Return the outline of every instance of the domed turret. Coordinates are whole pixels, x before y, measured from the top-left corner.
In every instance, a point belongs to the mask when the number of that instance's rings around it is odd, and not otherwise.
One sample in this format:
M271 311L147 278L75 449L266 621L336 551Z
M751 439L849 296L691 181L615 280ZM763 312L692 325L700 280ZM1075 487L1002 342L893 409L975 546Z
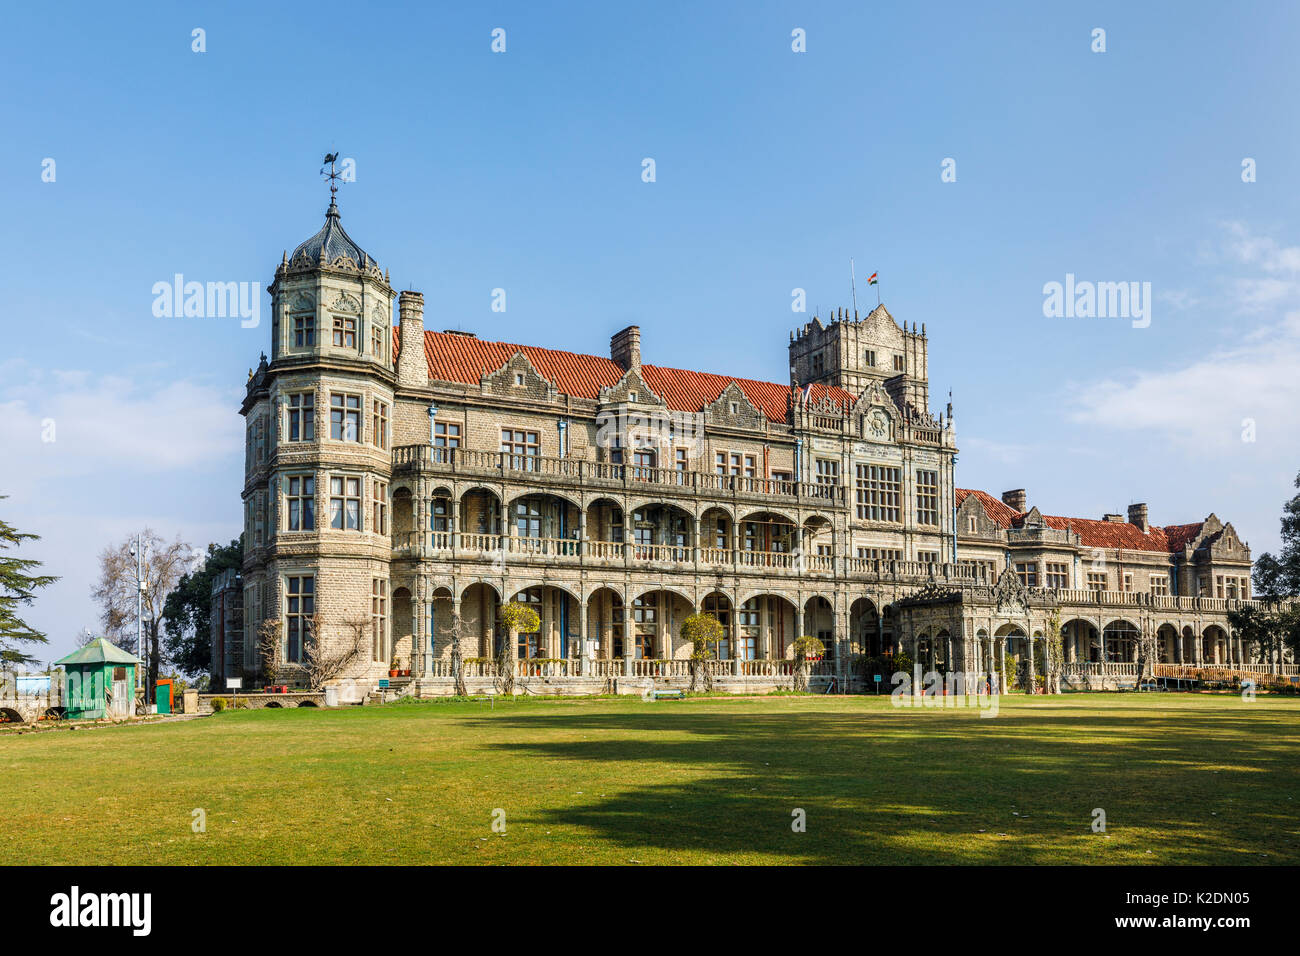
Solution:
M382 277L378 264L349 236L342 226L337 203L331 198L324 225L315 235L298 245L282 267L289 271L304 269L324 268L338 271L359 273Z

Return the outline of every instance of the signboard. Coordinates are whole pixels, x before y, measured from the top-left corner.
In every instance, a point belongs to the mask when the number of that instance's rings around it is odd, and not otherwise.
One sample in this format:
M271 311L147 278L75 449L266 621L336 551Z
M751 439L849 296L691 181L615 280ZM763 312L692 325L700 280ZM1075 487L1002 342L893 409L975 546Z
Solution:
M242 678L234 677L228 677L225 681L228 690L232 690L241 689L242 685Z
M879 683L882 681L882 675L878 674L874 674L874 682Z

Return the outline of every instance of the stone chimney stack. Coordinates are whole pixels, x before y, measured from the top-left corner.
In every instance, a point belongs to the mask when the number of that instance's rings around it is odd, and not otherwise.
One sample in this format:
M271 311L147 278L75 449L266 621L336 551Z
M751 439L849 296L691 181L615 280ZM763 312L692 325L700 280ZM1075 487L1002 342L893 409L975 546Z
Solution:
M1018 513L1023 513L1027 511L1027 494L1025 489L1016 489L1014 490L1004 491L1001 497L1003 503Z
M640 334L639 326L634 325L621 330L611 337L611 359L625 369L635 368L639 369L641 363Z
M400 344L397 373L399 385L426 387L429 381L427 361L425 354L423 316L424 302L422 293L411 291L401 291L399 299Z
M1148 508L1147 504L1142 503L1128 505L1128 522L1138 527L1145 533L1149 531Z

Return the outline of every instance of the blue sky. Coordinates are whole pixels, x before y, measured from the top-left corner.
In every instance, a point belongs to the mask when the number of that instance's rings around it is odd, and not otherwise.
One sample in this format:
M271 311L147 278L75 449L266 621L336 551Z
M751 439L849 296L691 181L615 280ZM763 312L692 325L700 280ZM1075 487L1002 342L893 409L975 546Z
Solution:
M927 324L935 411L954 391L962 487L1023 488L1044 512L1094 517L1145 500L1157 525L1196 521L1214 510L1260 551L1277 547L1278 517L1300 463L1293 409L1300 406L1300 228L1296 214L1300 142L1288 108L1300 91L1293 53L1300 10L1291 4L920 4L892 11L857 3L411 5L227 4L15 7L0 42L5 138L1 156L7 347L0 356L1 515L46 539L26 549L63 577L28 615L61 654L98 615L88 596L98 550L144 524L203 546L239 533L242 430L237 408L247 370L268 345L268 331L227 319L155 319L151 287L178 272L193 280L269 283L281 254L317 230L329 196L316 171L328 149L356 160L357 181L341 187L342 222L402 287L423 291L429 327L471 329L481 336L604 354L612 331L639 323L646 362L786 381L788 331L811 316L791 313L791 289L806 288L810 308L849 305L848 258L861 277L879 271L883 301L900 321ZM1070 274L1090 280L1151 282L1153 320L1044 318L1043 285ZM506 29L506 53L489 49L495 27ZM496 287L508 292L504 315L489 308ZM807 53L791 51L793 29L806 30ZM641 182L644 157L656 160L656 182ZM206 31L206 53L191 51L193 28ZM941 182L943 159L956 160L956 182ZM1257 182L1241 181L1245 157L1256 160ZM1106 30L1106 52L1092 52L1094 27ZM55 160L55 182L41 181L44 159ZM1244 418L1255 420L1256 441L1242 441ZM56 441L41 441L44 420L55 420Z

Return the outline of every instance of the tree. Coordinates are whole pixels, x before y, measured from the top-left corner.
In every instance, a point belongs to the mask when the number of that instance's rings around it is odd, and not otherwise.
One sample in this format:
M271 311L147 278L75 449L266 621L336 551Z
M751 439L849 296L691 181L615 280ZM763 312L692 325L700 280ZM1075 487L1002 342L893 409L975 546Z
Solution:
M349 640L336 651L327 651L322 647L320 637L325 629L322 615L318 612L307 619L304 637L304 663L310 689L317 692L330 682L344 676L356 661L362 660L369 651L369 639L372 623L368 615L361 613L344 618L343 623L349 635Z
M498 677L504 694L513 694L515 679L514 656L518 633L535 633L540 627L540 619L536 611L532 607L517 601L511 601L500 608L499 621L508 631L507 640L502 643L498 656Z
M724 628L714 616L703 613L695 613L684 619L679 630L681 638L693 646L688 665L691 677L690 690L694 692L702 681L705 691L712 691L712 675L705 663L714 657L714 649L725 636Z
M162 612L166 637L164 647L168 658L183 674L193 675L208 672L212 667L211 620L211 604L212 584L216 577L230 569L238 570L242 567L243 550L241 541L237 539L225 546L209 544L202 566L191 572L182 575L175 588L167 595Z
M145 686L152 689L157 679L161 662L160 634L165 600L194 562L192 547L178 537L169 544L149 528L140 533L141 555L137 574L137 557L131 553L136 543L136 536L129 536L118 545L106 548L100 555L101 575L99 584L92 588L92 596L102 607L101 617L107 637L119 645L135 631L137 593L141 599L147 675Z
M1281 547L1277 556L1265 551L1256 559L1252 573L1254 596L1263 603L1262 607L1245 607L1229 613L1229 622L1245 642L1252 643L1265 663L1280 662L1285 649L1289 647L1293 656L1300 657L1300 612L1284 610L1280 605L1283 600L1300 594L1300 493L1284 504L1281 520ZM1296 476L1295 487L1300 488L1300 475Z
M282 623L276 618L266 618L257 625L258 653L261 677L264 685L275 684L283 661L283 653L281 643Z
M20 605L31 605L36 591L46 587L59 579L55 576L30 574L42 565L40 561L7 556L3 552L16 547L26 540L40 540L38 535L20 532L6 522L0 519L0 664L34 663L36 659L23 651L18 644L47 644L47 636L31 627L15 613Z
M1045 694L1061 694L1060 683L1061 672L1064 668L1064 651L1061 633L1061 623L1059 611L1053 609L1047 621L1045 640Z
M808 662L810 658L820 658L825 652L825 644L816 637L805 635L796 639L793 643L793 648L796 664L793 685L793 689L797 691L807 691L809 682L810 670Z
M454 696L463 697L468 696L467 686L465 680L463 655L461 643L467 632L467 625L459 611L453 613L450 626L451 640L451 668L454 681Z

